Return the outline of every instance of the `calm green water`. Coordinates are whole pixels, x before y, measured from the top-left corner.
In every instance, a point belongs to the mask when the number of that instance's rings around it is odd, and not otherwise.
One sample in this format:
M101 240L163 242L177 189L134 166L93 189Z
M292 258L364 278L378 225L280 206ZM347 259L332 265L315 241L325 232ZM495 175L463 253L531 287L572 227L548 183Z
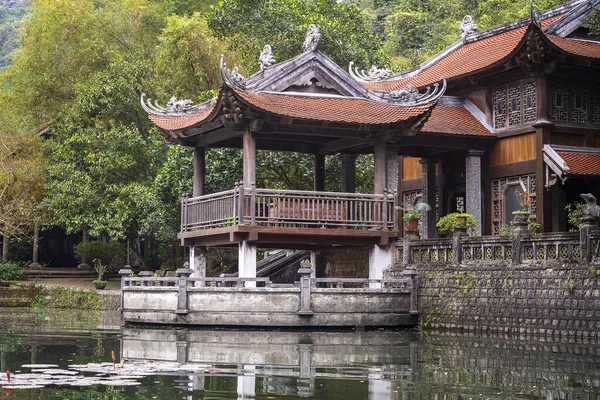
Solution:
M600 399L600 348L592 343L569 343L503 338L481 338L464 336L418 335L407 332L296 332L150 329L137 327L118 328L118 316L93 312L37 312L30 310L0 309L0 370L2 374L0 398L31 399L345 399ZM74 371L72 377L58 378L50 386L34 389L8 389L4 370L13 371L13 383L22 374L31 372L25 364L55 364L64 369L75 364L84 365L86 369ZM69 379L75 380L98 375L93 368L104 368L103 377L123 371L136 371L138 386L96 384L78 387L62 386ZM115 352L116 366L101 363L111 363L111 352ZM125 360L124 369L118 369L121 357ZM151 369L155 375L144 376Z

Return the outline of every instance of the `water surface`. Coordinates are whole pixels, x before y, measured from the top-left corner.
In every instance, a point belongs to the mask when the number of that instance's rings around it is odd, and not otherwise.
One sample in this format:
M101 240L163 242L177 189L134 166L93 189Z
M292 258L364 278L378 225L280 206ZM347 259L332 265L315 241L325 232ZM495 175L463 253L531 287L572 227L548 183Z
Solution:
M593 343L544 342L538 339L458 336L417 334L408 331L324 332L160 329L139 327L118 328L118 314L93 312L38 311L26 309L0 309L0 368L4 379L0 385L7 385L4 371L11 370L14 377L32 371L24 364L55 364L64 369L77 364L92 367L77 370L77 377L94 376L94 367L119 373L119 361L125 359L124 369L137 369L139 386L97 384L80 387L71 387L58 384L36 389L2 389L0 397L20 399L298 399L528 399L600 399L600 349ZM113 351L116 359L115 367L110 364ZM155 375L143 376L147 370L155 371Z

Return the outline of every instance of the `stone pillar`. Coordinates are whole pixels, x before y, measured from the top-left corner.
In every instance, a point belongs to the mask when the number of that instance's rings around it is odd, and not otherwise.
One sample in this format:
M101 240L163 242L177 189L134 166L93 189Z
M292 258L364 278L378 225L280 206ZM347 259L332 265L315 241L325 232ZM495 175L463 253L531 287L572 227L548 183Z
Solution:
M588 215L584 215L581 226L579 227L580 235L580 245L581 253L580 251L581 262L590 262L592 259L594 251L590 238L590 234L598 231L598 227L595 223L595 218Z
M466 179L466 212L473 215L477 222L476 226L474 228L475 235L482 235L483 219L482 190L482 180L481 157L484 153L484 151L478 150L471 150L467 152L466 161L466 169L465 173Z
M423 158L419 160L422 166L422 200L431 206L431 210L424 213L421 223L421 238L424 239L434 238L436 235L435 224L436 226L435 213L435 168L436 160L428 158Z
M452 237L452 261L451 259L452 264L459 265L462 261L462 244L461 239L463 236L467 236L467 226L455 226L455 230Z
M249 189L252 184L256 182L256 145L255 134L248 129L243 132L243 188Z
M314 191L325 191L325 156L322 154L314 154Z
M205 193L205 148L199 146L194 148L193 167L193 197L203 196Z
M176 273L179 277L178 286L178 304L176 314L181 315L188 314L189 311L188 306L188 295L187 291L188 285L188 279L193 271L187 268L176 269Z
M191 246L190 248L189 261L190 267L193 271L191 278L206 278L206 248L201 246ZM204 282L195 282L195 286L204 286Z
M399 185L398 186L399 178L399 159L398 154L394 151L386 151L386 187L389 193L394 193L392 192L398 191Z
M368 383L368 400L391 400L395 398L391 387L392 383L391 381L386 381L378 379L374 380L369 378Z
M28 266L31 268L40 268L41 266L39 263L39 241L40 225L39 223L35 223L34 228L33 246L32 257L32 263Z
M311 316L314 314L311 309L311 283L310 281L312 270L311 268L303 268L301 267L298 271L300 278L300 287L301 291L300 296L300 301L298 315L301 316Z
M374 145L374 194L383 194L386 186L386 177L387 171L386 164L386 147L383 138L377 138L377 139Z
M354 154L341 154L341 170L342 174L341 179L341 192L346 193L356 193L356 160L357 156Z
M255 242L244 241L238 244L238 277L243 278L256 278L256 268L257 248ZM256 287L256 282L246 282L244 287Z
M246 399L255 399L255 391L256 379L253 372L250 374L246 374L238 376L237 381L237 400ZM252 371L256 370L254 365L244 365L244 370Z
M384 270L391 267L393 262L393 256L394 244L386 246L373 245L369 253L369 279L383 279L384 275ZM380 288L382 284L371 282L368 287L375 288Z

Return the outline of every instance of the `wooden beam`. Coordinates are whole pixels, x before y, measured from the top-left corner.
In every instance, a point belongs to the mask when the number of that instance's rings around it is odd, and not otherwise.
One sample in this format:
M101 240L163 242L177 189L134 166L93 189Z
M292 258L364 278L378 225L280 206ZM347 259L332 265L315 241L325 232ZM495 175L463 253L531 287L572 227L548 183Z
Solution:
M320 152L323 154L331 154L369 144L367 140L361 139L347 138L343 138L345 139L340 139L329 142L323 145Z

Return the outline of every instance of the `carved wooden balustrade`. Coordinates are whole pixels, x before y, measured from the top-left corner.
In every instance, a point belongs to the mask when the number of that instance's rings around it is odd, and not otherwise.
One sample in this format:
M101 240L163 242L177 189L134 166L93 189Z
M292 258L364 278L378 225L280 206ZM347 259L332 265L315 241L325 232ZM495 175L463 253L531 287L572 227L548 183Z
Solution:
M381 229L395 229L397 222L395 207L396 193L382 195L328 192L280 190L270 189L244 188L236 185L235 189L204 196L182 199L182 218L181 231L185 232L241 225L254 225L276 227L307 228L348 228L358 230Z
M559 233L548 233L533 235L511 236L474 236L458 235L460 237L422 240L405 240L403 245L399 245L400 260L407 250L409 255L407 259L408 263L446 263L455 264L506 263L521 264L544 262L578 262L585 257L582 253L581 238L579 232L563 232ZM591 262L600 262L600 233L590 235Z

